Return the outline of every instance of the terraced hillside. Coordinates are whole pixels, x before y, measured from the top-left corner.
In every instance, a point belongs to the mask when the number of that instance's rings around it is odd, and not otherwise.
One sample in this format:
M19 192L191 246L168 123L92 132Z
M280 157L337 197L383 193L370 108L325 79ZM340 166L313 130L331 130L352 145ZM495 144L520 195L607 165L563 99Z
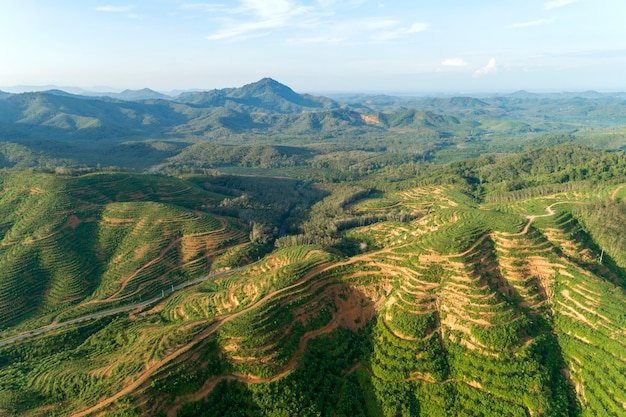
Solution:
M0 175L0 331L7 334L44 325L153 296L165 288L208 273L222 253L247 241L245 227L235 220L219 217L200 210L201 206L218 201L219 197L180 180L125 174L98 174L72 178L40 174L5 174Z
M626 414L626 353L624 271L606 255L586 230L577 207L606 199L619 200L624 193L622 186L613 184L482 205L452 186L425 186L368 197L345 208L354 216L370 217L393 210L408 214L405 222L382 221L344 231L344 237L359 243L359 252L349 256L321 246L295 246L279 249L246 269L183 289L149 307L55 331L0 349L0 413L71 415L264 416L605 416ZM100 209L99 236L103 259L123 258L125 239L148 233L155 245L135 252L130 259L152 256L165 275L171 262L169 246L177 247L178 261L189 270L197 258L186 252L213 253L214 245L200 239L227 231L224 221L155 201L142 203L115 202ZM158 267L139 260L140 268L108 265L82 304L129 299L153 282L143 280L143 271ZM168 228L156 218L185 223L187 232L176 241L158 235ZM57 227L29 237L32 241L73 228L62 218ZM129 232L112 244L117 224L127 224ZM90 223L84 215L78 226Z

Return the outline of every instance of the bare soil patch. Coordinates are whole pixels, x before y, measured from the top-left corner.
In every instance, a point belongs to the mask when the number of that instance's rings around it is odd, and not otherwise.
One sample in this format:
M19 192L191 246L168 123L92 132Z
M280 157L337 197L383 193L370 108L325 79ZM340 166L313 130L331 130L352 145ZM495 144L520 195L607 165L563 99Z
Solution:
M82 222L76 215L72 214L73 215L70 215L63 226L63 228L65 228L69 227L73 229L74 229Z

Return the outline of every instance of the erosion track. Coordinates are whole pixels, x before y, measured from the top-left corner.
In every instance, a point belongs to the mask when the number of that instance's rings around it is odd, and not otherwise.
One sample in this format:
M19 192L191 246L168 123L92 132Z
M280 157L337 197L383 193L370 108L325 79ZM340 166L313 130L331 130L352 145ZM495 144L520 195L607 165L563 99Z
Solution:
M300 286L314 276L318 274L329 265L320 265L309 272L297 282L291 285L275 291L271 292L264 297L253 304L233 314L216 318L214 322L207 328L196 336L188 343L147 368L139 375L134 378L133 382L115 394L107 398L101 400L96 404L88 409L78 413L74 414L74 417L86 416L99 410L109 405L124 396L133 392L148 380L157 371L165 365L186 352L197 344L214 334L222 325L260 306L269 300L285 292L287 292ZM325 332L330 332L333 328L326 328L332 325L337 326L332 320L329 324L320 329L310 332L303 337L296 353L290 362L281 373L272 378L279 379L296 366L298 359L305 347L307 340ZM265 381L252 377L244 377L249 378L249 382L258 381L260 383ZM214 385L209 383L211 391ZM231 378L238 378L234 374Z
M323 334L329 333L338 327L341 319L340 314L335 314L330 322L321 328L305 333L301 339L296 351L288 363L275 375L269 378L263 378L237 373L226 374L217 376L206 381L204 385L199 390L194 393L183 396L177 398L173 406L167 412L167 417L176 417L178 412L183 405L190 402L197 402L204 398L214 389L217 384L223 380L234 380L242 382L246 384L253 384L270 383L278 380L284 377L298 366L300 358L304 352L308 341Z
M145 301L132 304L90 314L73 319L64 322L56 323L46 326L6 339L0 341L0 347L5 346L24 339L52 331L62 327L93 319L105 317L117 314L124 312L143 308L165 298L175 292L187 287L209 280L238 272L248 267L257 263L257 262L245 266L230 270L208 275L194 280L185 282L166 289L163 289L161 293Z
M615 201L616 197L618 193L622 188L626 187L626 184L623 184L619 186L612 192L610 199L612 200L610 201Z

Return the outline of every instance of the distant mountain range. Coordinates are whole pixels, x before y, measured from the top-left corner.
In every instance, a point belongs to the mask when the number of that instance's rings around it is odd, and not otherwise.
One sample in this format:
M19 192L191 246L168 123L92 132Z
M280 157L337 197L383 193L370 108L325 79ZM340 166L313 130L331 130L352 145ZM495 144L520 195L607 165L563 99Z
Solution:
M626 95L586 92L578 95L567 93L548 97L523 91L496 97L397 97L385 95L344 95L339 101L331 98L297 93L287 86L270 78L265 78L242 87L183 93L172 97L149 89L131 90L99 96L76 94L58 89L16 94L0 91L0 144L13 144L27 147L31 153L24 157L12 147L11 156L0 159L0 167L23 166L10 161L28 161L24 166L42 165L45 157L89 164L94 162L117 165L122 157L128 156L127 148L116 148L126 142L165 141L188 144L203 141L232 145L255 144L280 144L353 143L367 136L370 144L364 148L388 148L391 144L424 151L426 141L436 148L455 145L451 140L486 138L494 135L514 137L576 130L580 127L612 127L626 124ZM131 154L136 158L130 165L144 167L149 163L140 161L142 153L135 148ZM115 156L113 163L106 156ZM156 151L147 146L149 154Z
M76 87L50 85L42 86L35 86L21 85L23 86L4 87L0 87L0 98L2 98L2 94L19 94L26 93L47 92L53 90L59 90L74 95L93 97L108 97L131 100L139 100L155 98L172 98L182 92L165 93L157 92L148 88L133 90L127 89L121 92L103 91L94 91Z
M403 109L397 116L377 114L364 117L362 106L346 106L328 98L296 93L289 87L269 78L237 88L187 93L173 99L148 89L135 91L127 90L113 97L93 97L78 95L55 89L42 92L15 94L4 94L0 104L0 140L17 140L22 141L30 139L71 140L85 139L115 142L132 138L205 136L214 134L251 132L256 134L297 133L332 131L368 126L375 129L408 126L434 127L438 129L449 123L458 124L458 120L446 119L430 114Z
M247 104L249 98L256 98L261 102L269 103L273 101L272 96L278 96L293 104L277 103L278 109L284 112L295 112L300 111L300 107L323 108L331 108L336 107L336 103L324 97L317 97L307 94L302 95L295 92L290 88L270 78L264 78L259 81L237 88L216 89L208 91L191 90L166 94L147 88L135 90L127 89L121 92L96 92L75 87L41 86L21 86L0 88L0 99L16 94L31 93L50 93L60 95L64 92L68 95L91 97L107 97L127 101L152 100L156 99L173 100L198 105L220 106L226 103L232 107L240 107Z
M44 85L24 85L0 87L0 99L9 94L17 94L33 92L46 92L52 90L60 90L71 94L92 97L108 97L131 101L136 100L161 99L169 100L182 97L186 100L197 100L204 94L211 96L217 93L226 93L235 91L247 93L249 89L254 89L270 87L276 91L286 86L270 78L265 78L257 82L252 83L240 88L232 88L216 89L208 91L200 89L157 91L149 88L135 89L126 89L120 92L114 92L112 87L95 87L99 90L93 90L70 86ZM393 103L413 101L420 99L470 97L480 99L499 97L528 98L532 99L547 98L551 99L580 97L585 98L596 98L617 97L626 98L626 92L600 92L592 90L582 91L547 92L532 92L525 90L519 90L514 92L488 93L441 93L437 94L413 93L397 95L391 94L343 93L324 93L324 97L340 102L352 103L367 101L375 105L389 105Z

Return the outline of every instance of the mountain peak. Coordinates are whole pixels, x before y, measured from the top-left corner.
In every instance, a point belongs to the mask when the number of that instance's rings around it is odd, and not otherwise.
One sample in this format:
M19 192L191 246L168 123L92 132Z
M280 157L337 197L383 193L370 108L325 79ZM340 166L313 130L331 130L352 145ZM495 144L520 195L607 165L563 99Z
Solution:
M286 113L299 113L305 111L338 108L338 104L328 98L296 93L289 87L269 77L265 77L256 82L245 85L241 87L186 94L181 95L176 99L182 102L214 107L221 106L246 112L255 111Z
M235 95L248 96L256 96L266 94L276 94L284 98L294 98L294 96L299 96L291 88L271 78L266 77L256 82L249 84L237 89L238 93Z
M67 97L78 97L77 95L70 93L60 89L50 89L40 92L44 94Z
M148 88L142 88L144 89L135 90L127 89L118 94L112 95L111 96L118 99L132 101L136 100L157 99L165 99L170 98L165 95Z
M123 90L120 94L136 92L155 92L155 91L148 88L145 88L141 89L127 89Z
M285 86L285 85L269 77L265 77L254 83L251 84L257 84L276 85Z

